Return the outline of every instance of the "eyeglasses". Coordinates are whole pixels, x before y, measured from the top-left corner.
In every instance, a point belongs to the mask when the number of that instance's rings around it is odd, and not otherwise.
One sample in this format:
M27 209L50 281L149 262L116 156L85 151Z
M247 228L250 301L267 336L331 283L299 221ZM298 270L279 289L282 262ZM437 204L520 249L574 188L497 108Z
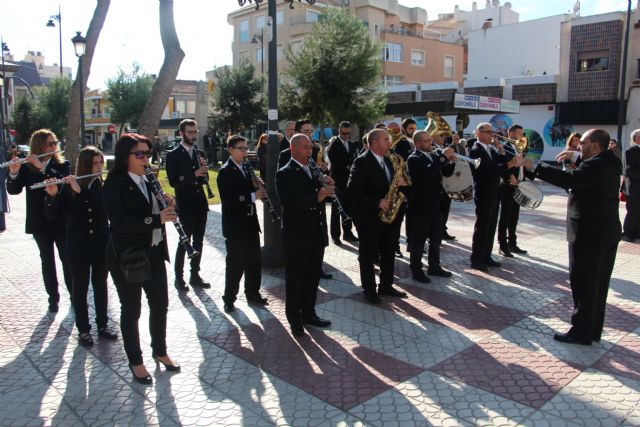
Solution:
M59 143L59 141L53 141L49 142L46 142L45 145L47 147L54 147L58 145Z
M241 151L248 151L248 147L247 146L243 146L239 147L237 146L235 147L231 147L234 149Z
M130 155L134 155L136 159L150 158L151 156L151 151L147 150L137 150L139 151L130 152Z

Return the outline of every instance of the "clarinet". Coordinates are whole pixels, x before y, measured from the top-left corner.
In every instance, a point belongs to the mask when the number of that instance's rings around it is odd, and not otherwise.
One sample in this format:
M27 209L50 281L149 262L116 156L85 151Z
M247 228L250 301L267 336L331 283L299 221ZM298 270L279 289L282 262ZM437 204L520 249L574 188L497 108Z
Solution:
M162 210L167 209L168 204L164 198L165 194L159 182L148 165L145 165L145 175L151 186L151 189L159 203ZM185 250L188 258L191 258L200 254L192 246L189 241L189 238L183 228L180 221L177 217L173 223L179 235L179 241Z
M210 187L209 182L209 177L207 172L207 175L201 178L206 188L207 192L207 198L210 199L215 197ZM193 148L195 151L198 162L201 166L203 166L205 162L203 161L204 159L199 155L197 145L194 140Z
M347 213L344 209L335 193L332 197L332 201L333 205L337 210L342 219L342 224L344 224L353 220ZM327 185L322 172L313 159L309 158L309 166L312 173L320 183L322 187L327 187Z
M263 187L256 175L254 170L248 159L245 159L242 165L245 172L249 174L252 180L253 185L258 189ZM275 209L271 201L266 194L261 200L268 210L271 216L272 222L277 222L281 220Z

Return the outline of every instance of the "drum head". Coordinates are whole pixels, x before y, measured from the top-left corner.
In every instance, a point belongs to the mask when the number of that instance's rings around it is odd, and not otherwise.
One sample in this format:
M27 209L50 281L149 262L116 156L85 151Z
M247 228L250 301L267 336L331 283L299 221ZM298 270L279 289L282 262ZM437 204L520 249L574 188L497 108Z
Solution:
M443 177L443 187L447 193L459 193L464 191L473 185L471 169L467 162L456 162L455 168L451 177Z

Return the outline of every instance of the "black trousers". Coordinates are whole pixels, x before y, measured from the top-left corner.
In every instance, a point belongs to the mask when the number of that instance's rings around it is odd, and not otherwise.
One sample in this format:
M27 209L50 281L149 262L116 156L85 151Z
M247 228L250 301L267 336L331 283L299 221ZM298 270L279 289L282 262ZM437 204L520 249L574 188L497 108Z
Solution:
M604 322L606 302L611 276L616 257L618 242L606 245L581 242L569 243L570 273L570 280L574 305L574 312L572 316L572 323L571 334L581 339L590 340L599 340L602 334Z
M55 259L54 244L57 248L59 257L62 263L65 284L71 298L72 296L72 279L66 252L66 242L65 230L56 230L49 233L38 233L33 235L38 247L41 260L42 275L45 287L48 296L49 303L58 303L60 299Z
M141 314L141 307L142 289L145 292L149 308L149 329L153 354L161 357L166 355L166 333L168 302L167 277L161 246L155 247L150 250L150 257L152 272L152 279L140 285L127 283L120 266L110 245L107 249L107 265L116 287L121 305L121 316L120 320L122 337L126 354L131 365L138 365L143 363L142 352L140 345L138 322Z
M429 268L437 269L440 265L440 245L442 238L443 227L442 226L442 217L441 212L435 212L433 213L407 214L407 220L411 219L413 225L411 249L410 260L410 268L413 273L421 272L423 267L422 257L427 237L429 239L429 243L428 258Z
M191 242L193 247L199 254L190 258L190 262L191 274L197 274L200 270L200 264L202 256L203 241L206 228L207 216L207 211L192 215L180 215L180 220L184 230ZM175 257L174 266L175 277L182 277L184 270L184 260L186 252L182 245L178 244Z
M471 262L478 263L484 263L490 258L493 247L498 219L499 199L497 198L489 200L480 200L474 197L476 218L472 240L472 245Z
M343 235L347 235L352 234L353 221L349 220L343 222L343 219L340 215L337 208L333 202L332 205L330 223L330 234L333 239L339 239L341 236L341 227ZM350 203L345 184L345 186L335 186L336 195L346 213L351 216L349 207Z
M285 249L286 262L285 271L285 286L286 296L285 300L286 306L285 310L287 319L289 323L292 327L301 327L303 323L304 319L316 317L315 308L319 283L319 274L321 267L324 247L317 247L315 248L293 248Z
M640 194L630 194L627 199L626 206L627 213L624 220L623 230L623 234L632 238L640 238ZM631 186L637 192L636 188L640 187L640 185Z
M236 299L239 289L240 280L244 273L244 287L246 295L254 295L258 293L261 285L261 258L259 233L256 231L255 233L226 239L225 243L227 252L226 259L225 282L225 288L223 298L224 302L233 303Z
M440 204L440 208L442 219L442 224L441 226L443 233L447 231L447 224L449 216L452 200L446 192L442 188L441 193Z
M361 283L365 292L375 293L377 288L375 279L374 266L374 261L379 252L380 270L380 288L384 289L389 287L393 284L395 256L394 252L398 242L399 231L400 227L396 221L391 224L386 224L379 222L373 226L369 225L360 225L356 222L356 227L360 241L359 246L359 258L358 256Z
M513 246L517 245L517 236L516 231L519 218L520 206L513 198L515 188L510 185L500 185L500 213L498 227L498 241L500 246Z
M68 255L72 278L72 284L73 306L75 314L75 321L77 329L81 333L89 332L91 328L89 321L87 299L89 283L91 280L94 296L94 303L96 315L96 323L98 328L106 327L108 321L107 312L108 302L107 279L108 272L106 267L105 248L100 249L98 248L91 248L86 251L78 251L68 247Z

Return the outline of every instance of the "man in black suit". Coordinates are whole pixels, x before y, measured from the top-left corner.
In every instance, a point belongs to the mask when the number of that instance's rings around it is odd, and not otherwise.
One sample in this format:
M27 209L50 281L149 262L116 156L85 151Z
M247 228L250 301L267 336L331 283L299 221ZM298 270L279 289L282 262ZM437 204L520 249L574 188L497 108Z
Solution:
M442 219L442 239L450 241L455 240L455 236L449 235L447 225L452 201L449 195L440 182L440 208ZM437 127L431 131L431 135L433 138L433 145L443 150L445 149L445 138L451 134L451 130L448 125L445 127ZM446 124L446 123L443 119L443 123Z
M424 274L422 260L426 239L429 238L428 269L428 274L443 277L451 277L451 273L443 269L440 264L440 245L442 237L442 217L440 208L442 176L452 176L455 166L452 148L445 149L441 155L432 151L432 137L427 131L418 131L413 134L413 139L416 149L408 158L407 164L412 186L407 212L407 221L411 220L412 226L412 234L410 264L413 279L421 283L430 283L431 279Z
M497 225L500 193L499 192L500 177L508 168L516 166L519 159L515 156L510 160L503 147L492 138L493 129L490 123L482 122L476 126L476 135L477 139L468 156L474 159L481 158L479 167L471 169L474 183L474 201L476 208L476 221L474 227L471 260L472 268L483 271L488 271L488 266L499 267L500 263L491 258L491 254Z
M260 231L255 202L256 198L263 198L266 194L264 187L256 189L244 162L247 155L248 146L245 137L234 135L228 138L227 146L230 156L220 170L217 178L217 182L222 205L222 230L227 251L226 260L224 303L224 310L228 313L234 311L234 303L239 290L239 283L243 273L245 277L245 294L248 302L264 304L268 301L260 295L261 275Z
M518 184L528 178L532 180L536 177L522 166L516 166L508 169L502 176L500 187L500 213L498 227L498 231L499 253L506 257L513 257L513 253L526 255L527 251L520 248L517 244L517 236L516 231L519 218L520 206L514 199L514 193ZM508 136L510 139L517 140L523 137L523 127L514 123L508 130ZM510 142L506 142L512 152L516 152L516 146Z
M280 151L284 150L288 150L290 145L290 140L296 132L296 121L287 121L285 124L284 134L284 138L280 142Z
M570 190L567 211L567 238L569 245L570 280L574 304L570 330L564 334L555 334L554 339L563 342L590 345L592 341L600 341L603 328L607 295L618 246L621 236L621 225L619 219L619 176L622 165L620 161L611 150L607 149L610 139L609 133L602 129L589 129L580 139L582 160L576 169L564 171L541 163L534 169L531 159L526 159L524 163L527 168L534 171L537 177L559 187Z
M360 239L359 250L359 261L361 281L365 297L368 301L374 304L382 303L379 295L385 295L406 298L406 293L397 290L392 286L394 277L394 251L398 242L395 225L382 222L379 217L380 211L386 211L390 208L389 201L386 197L394 174L392 162L385 156L389 153L390 141L390 134L385 129L375 129L368 133L369 149L355 160L352 166L347 188L352 201L352 208L353 218ZM373 263L379 251L380 266L380 283L377 293ZM401 177L398 184L404 187L407 183Z
M282 238L286 261L285 271L286 303L286 315L293 335L297 337L306 335L302 325L307 324L320 327L330 326L331 322L318 317L315 310L316 298L319 282L319 272L321 268L324 249L328 244L326 217L324 206L325 199L333 195L333 180L329 177L325 177L328 186L324 187L312 173L309 167L309 159L312 154L312 142L305 134L295 134L291 140L291 160L276 173L276 190L282 206Z
M346 213L350 215L350 201L346 189L346 187L352 163L358 153L356 145L350 139L352 128L351 123L344 121L339 124L339 135L332 138L327 149L327 156L329 161L331 176L335 183L336 196L337 196ZM352 221L349 220L344 222L334 204L331 213L331 236L334 243L339 246L343 244L340 239L342 225L343 236L344 240L351 242L357 242L358 238L352 234Z
M640 129L636 129L631 134L631 147L625 153L625 170L624 172L627 197L626 206L627 213L624 222L622 241L633 242L640 237Z
M205 177L208 177L208 170L204 153L194 146L198 136L197 123L191 119L184 119L179 126L179 132L182 139L181 143L166 155L166 167L167 177L171 186L175 189L176 200L180 220L187 235L192 241L192 246L199 253L191 258L191 274L189 283L193 286L204 288L210 288L210 284L202 279L199 274L208 210L208 203L203 187ZM183 275L185 251L183 245L178 245L174 263L175 279L174 285L178 291L188 291Z

